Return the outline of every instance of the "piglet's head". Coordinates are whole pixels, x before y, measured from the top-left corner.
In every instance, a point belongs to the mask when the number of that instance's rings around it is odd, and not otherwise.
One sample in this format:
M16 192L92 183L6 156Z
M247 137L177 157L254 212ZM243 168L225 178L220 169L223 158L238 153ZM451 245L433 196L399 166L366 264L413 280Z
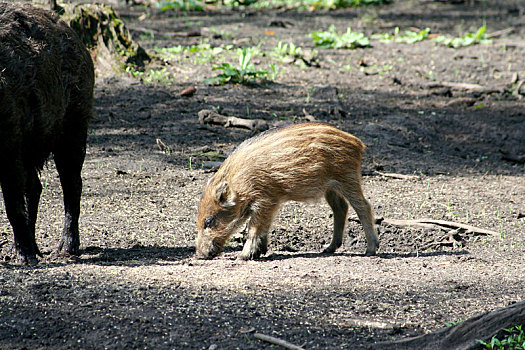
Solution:
M200 259L211 259L221 253L223 246L239 225L240 218L238 198L227 182L223 182L215 183L212 179L205 189L199 205L197 224L198 232L196 242L196 257Z

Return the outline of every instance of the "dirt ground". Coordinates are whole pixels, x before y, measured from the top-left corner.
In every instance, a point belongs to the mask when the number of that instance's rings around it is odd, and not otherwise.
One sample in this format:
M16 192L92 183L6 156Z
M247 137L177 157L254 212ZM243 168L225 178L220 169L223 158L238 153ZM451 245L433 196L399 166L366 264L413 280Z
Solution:
M27 267L11 263L9 252L13 234L0 201L0 349L270 349L272 345L253 338L254 331L279 338L310 349L364 349L378 342L425 333L525 298L525 166L518 157L525 155L525 86L519 86L525 78L525 1L486 1L465 2L401 1L374 9L351 9L328 12L266 11L226 11L182 14L120 4L120 13L139 42L148 50L179 45L192 46L207 38L212 45L259 46L261 52L269 52L280 40L314 50L308 33L335 25L341 32L348 26L368 34L417 27L448 35L474 31L486 22L489 34L512 26L512 32L494 37L492 43L456 49L436 45L430 40L414 44L372 42L373 47L354 50L317 49L320 68L280 62L267 55L253 58L258 68L274 61L281 71L274 80L250 85L208 86L202 82L217 73L210 69L217 61L197 62L188 54L152 63L147 69L165 68L172 76L168 82L151 84L125 74L100 77L96 85L95 114L88 142L81 216L81 256L65 261L51 254L58 242L63 220L61 190L53 162L40 174L44 185L36 240L44 254L38 265ZM411 226L378 225L381 243L376 257L366 257L363 231L351 211L344 246L333 256L319 253L331 238L332 218L327 204L287 204L280 211L270 236L271 252L258 261L236 261L242 245L237 237L231 241L224 254L211 261L193 260L197 209L201 191L212 172L203 167L205 161L219 161L253 133L249 130L199 124L197 114L201 109L214 109L225 115L268 121L272 127L305 121L307 114L357 135L368 146L363 165L363 187L377 217L392 219L437 218L495 231L492 236ZM484 89L465 90L446 83L480 84ZM179 92L194 85L197 94L183 98ZM405 179L386 177L379 173L415 175ZM201 36L187 37L179 34L200 29Z

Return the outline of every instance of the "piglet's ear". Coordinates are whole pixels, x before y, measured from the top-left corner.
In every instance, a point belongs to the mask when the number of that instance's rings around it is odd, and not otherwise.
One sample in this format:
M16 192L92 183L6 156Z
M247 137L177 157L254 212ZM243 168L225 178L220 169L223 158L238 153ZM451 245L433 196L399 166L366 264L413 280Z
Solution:
M235 200L235 196L233 192L230 188L227 182L223 182L219 184L218 185L216 190L215 197L216 201L223 207L226 208L230 208L236 205Z

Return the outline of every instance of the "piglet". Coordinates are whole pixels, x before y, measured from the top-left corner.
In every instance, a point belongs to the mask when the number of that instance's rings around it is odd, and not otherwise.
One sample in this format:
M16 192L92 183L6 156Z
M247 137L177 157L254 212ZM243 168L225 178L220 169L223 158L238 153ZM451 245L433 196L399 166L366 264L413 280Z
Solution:
M196 258L210 259L218 255L229 238L249 218L247 239L239 258L243 260L256 259L267 252L268 235L273 219L281 204L290 201L307 202L314 201L324 196L334 213L334 228L332 242L324 249L324 253L334 253L342 244L349 203L354 208L363 226L367 243L366 255L375 255L379 242L375 228L372 210L362 191L360 170L362 157L365 146L357 137L324 123L303 123L265 132L242 143L224 162L207 184L200 202L197 221Z

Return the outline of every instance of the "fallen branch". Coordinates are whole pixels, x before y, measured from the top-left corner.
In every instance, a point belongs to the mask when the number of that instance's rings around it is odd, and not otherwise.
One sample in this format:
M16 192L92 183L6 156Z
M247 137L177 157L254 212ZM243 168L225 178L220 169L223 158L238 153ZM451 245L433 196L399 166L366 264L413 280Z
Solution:
M199 123L204 124L211 124L220 125L224 127L234 127L245 128L250 130L263 131L268 129L268 124L265 120L259 119L247 119L230 116L225 116L211 110L202 110L198 112Z
M460 106L473 106L478 100L479 99L468 97L458 97L460 98L456 98L452 99L444 104L444 107L451 107L456 108Z
M301 347L288 342L274 337L258 333L254 333L254 338L270 343L276 345L280 346L287 349L294 350L303 350L305 349Z
M416 226L428 228L432 228L432 225L439 226L450 229L462 229L468 232L480 234L491 235L499 235L499 233L494 231L488 230L465 224L457 223L449 221L442 220L426 219L402 220L380 218L376 219L377 224L384 223L396 226Z
M461 90L475 90L473 91L485 89L482 85L476 84L467 83L445 82L434 82L427 84L427 88L436 88L447 87L456 89Z
M378 174L382 176L387 177L399 179L410 180L415 180L419 179L419 176L415 175L409 175L394 173L385 173L377 171L374 171Z
M200 31L198 30L193 30L195 31L181 32L168 32L164 34L165 36L184 37L193 37L200 36L202 35Z
M477 340L487 340L497 334L501 329L512 327L516 325L525 324L525 300L491 312L472 317L454 326L440 329L435 332L416 337L398 340L399 341L377 343L372 347L375 349L384 349L393 350L402 349L407 350L414 349L423 350L470 349L477 349L481 347Z
M496 37L501 36L512 33L514 31L514 27L510 27L508 28L490 33L485 35L485 38L488 39Z
M164 143L160 138L157 138L156 141L157 146L159 150L160 151L167 154L171 153L171 148Z
M365 327L379 329L383 329L390 330L402 327L400 325L386 322L376 321L367 320L355 318L350 318L352 319L345 319L344 321L345 325L353 327Z
M305 109L304 107L303 110L302 110L306 120L312 122L316 121L316 120L315 116L312 115L308 113Z
M434 82L424 85L427 89L448 87L456 90L476 92L481 94L498 93L502 92L507 88L509 84L505 83L492 86L484 86L477 84L466 83L448 82Z

